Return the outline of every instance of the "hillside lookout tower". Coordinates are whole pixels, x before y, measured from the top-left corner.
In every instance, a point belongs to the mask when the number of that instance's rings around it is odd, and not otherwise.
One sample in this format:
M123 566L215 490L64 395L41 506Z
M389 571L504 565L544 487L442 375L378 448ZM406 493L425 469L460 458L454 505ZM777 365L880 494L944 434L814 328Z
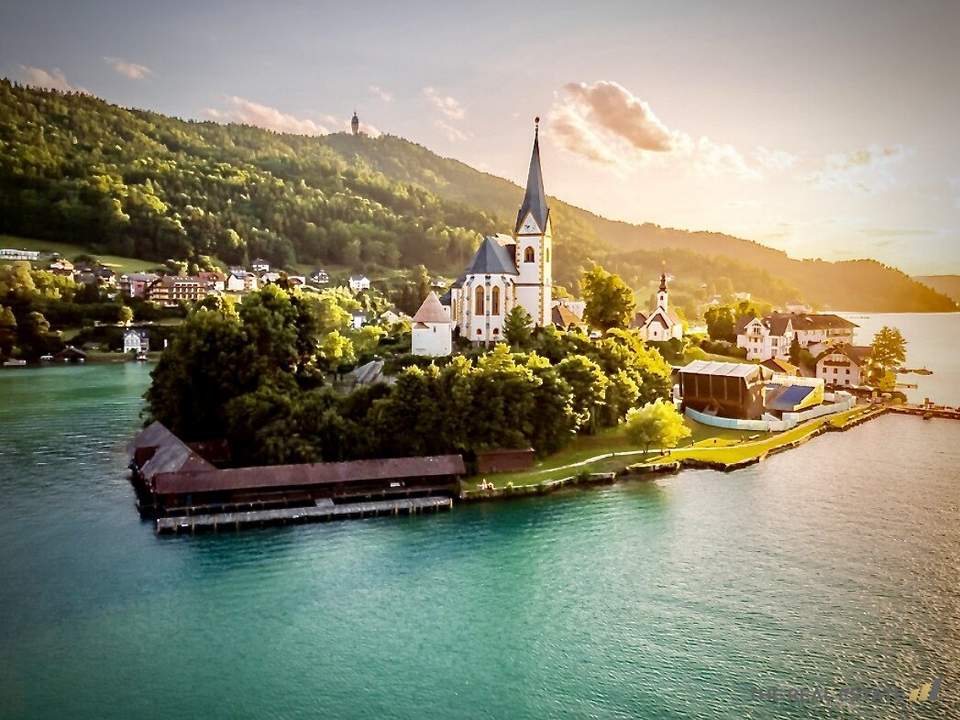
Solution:
M355 109L352 117L351 124L352 134L355 136L359 135L359 126L360 124L358 116Z

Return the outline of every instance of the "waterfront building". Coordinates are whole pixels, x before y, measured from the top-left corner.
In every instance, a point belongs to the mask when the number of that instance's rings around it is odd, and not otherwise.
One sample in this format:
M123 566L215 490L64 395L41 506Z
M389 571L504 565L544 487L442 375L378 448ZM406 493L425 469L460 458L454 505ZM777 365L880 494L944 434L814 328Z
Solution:
M679 370L680 390L683 406L708 415L715 415L727 418L756 419L762 416L764 404L764 388L774 375L771 371L763 366L749 363L732 363L694 360Z
M452 353L452 321L434 292L430 292L412 319L411 339L412 345L411 350L412 354L417 355L438 357L447 356Z
M662 272L657 295L657 304L653 311L648 315L641 312L637 313L631 326L639 329L641 338L648 341L662 342L674 339L683 339L683 327L681 319L673 309L669 307L669 298L666 274Z
M499 234L485 237L464 273L440 300L462 336L476 343L488 343L503 339L503 322L507 313L516 305L523 307L531 317L533 326L542 327L552 324L552 221L544 190L539 148L539 118L537 118L526 188L517 216L512 235Z
M872 348L868 346L855 346L844 343L828 349L817 358L816 369L816 377L822 379L826 384L837 387L853 387L865 384L866 375L870 365L870 359Z
M790 315L794 331L801 346L808 349L815 354L825 349L827 345L844 344L852 344L854 329L858 327L856 324L835 314L820 314L799 313Z
M145 293L145 297L148 301L165 306L174 306L182 302L196 302L216 292L211 283L202 280L194 276L175 276L167 275L159 278L148 286Z
M149 351L149 336L147 330L139 329L129 328L124 332L123 341L123 353L145 353Z
M762 318L749 315L738 319L736 328L737 340L737 346L746 349L746 359L751 360L765 361L773 358L784 359L789 358L789 352L794 336L792 317L784 315L769 315Z

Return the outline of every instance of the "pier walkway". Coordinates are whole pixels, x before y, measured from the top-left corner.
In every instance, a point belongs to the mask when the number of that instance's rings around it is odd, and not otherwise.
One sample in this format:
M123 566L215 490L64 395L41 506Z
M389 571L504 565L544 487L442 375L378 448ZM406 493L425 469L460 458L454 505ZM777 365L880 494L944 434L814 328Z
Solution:
M322 502L315 506L284 508L241 512L158 518L156 522L156 533L161 534L193 533L205 530L235 530L244 527L300 523L389 515L409 515L431 511L450 510L454 504L451 497L429 496L423 497L337 504Z

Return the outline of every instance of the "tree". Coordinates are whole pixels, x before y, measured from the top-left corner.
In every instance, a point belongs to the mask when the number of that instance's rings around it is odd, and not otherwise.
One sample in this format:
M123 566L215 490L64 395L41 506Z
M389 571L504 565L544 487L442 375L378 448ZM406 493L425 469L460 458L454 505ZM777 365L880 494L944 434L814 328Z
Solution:
M15 315L9 307L0 306L0 355L5 356L11 354L16 340L17 321Z
M514 306L506 316L504 323L504 335L505 339L514 349L519 350L524 349L528 347L532 336L532 319L528 312L519 304Z
M802 360L802 353L803 349L796 334L794 334L791 343L789 351L789 361L794 365L800 367Z
M659 399L640 408L633 408L628 412L625 423L626 438L633 444L644 447L644 455L648 454L651 447L670 448L674 447L683 439L691 435L691 431L680 414L671 403Z
M724 305L715 305L710 307L704 312L704 316L706 323L709 337L713 340L717 341L736 342L735 326L735 322L732 309L728 306Z
M899 329L885 326L874 336L871 353L871 361L875 368L879 377L883 377L889 371L893 371L902 366L906 359L906 341Z
M128 325L132 321L134 314L132 309L128 306L125 305L120 308L118 313L119 321L122 325Z
M603 331L613 328L627 328L634 317L635 303L632 291L619 276L608 272L598 265L594 265L591 269L583 273L580 282L581 290L586 303L584 319L590 326Z

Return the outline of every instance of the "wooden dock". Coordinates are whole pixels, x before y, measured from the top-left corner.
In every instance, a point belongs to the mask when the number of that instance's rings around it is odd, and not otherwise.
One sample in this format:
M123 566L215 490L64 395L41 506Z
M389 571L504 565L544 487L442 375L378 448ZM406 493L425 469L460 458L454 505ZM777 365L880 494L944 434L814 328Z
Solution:
M391 515L411 515L426 512L452 509L453 501L450 497L429 496L423 497L336 504L328 502L314 506L281 508L264 510L157 518L156 523L156 533L163 534L193 533L200 531L236 530L245 527L256 527Z
M940 406L906 405L890 405L889 410L896 413L913 415L928 418L939 418L960 420L960 411L951 408Z

